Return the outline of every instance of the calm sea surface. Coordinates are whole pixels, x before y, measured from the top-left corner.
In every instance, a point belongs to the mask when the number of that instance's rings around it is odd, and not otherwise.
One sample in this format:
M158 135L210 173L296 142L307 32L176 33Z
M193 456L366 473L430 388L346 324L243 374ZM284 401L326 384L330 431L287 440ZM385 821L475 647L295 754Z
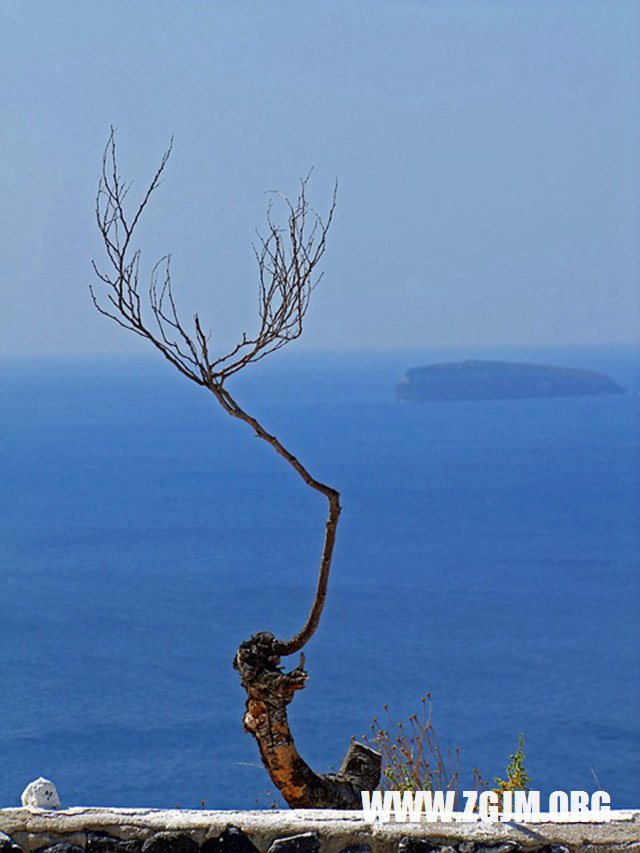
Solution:
M229 389L320 478L342 491L343 512L327 606L318 632L307 649L308 687L291 705L292 727L301 752L317 770L337 769L352 734L361 735L386 702L398 720L415 711L425 691L433 693L435 725L442 745L459 746L463 768L479 767L487 778L501 774L522 730L533 789L607 789L615 807L637 806L640 789L640 376L636 352L604 349L560 352L347 354L341 357L291 353L258 366ZM311 601L325 520L325 503L242 424L229 419L210 396L155 359L51 359L0 360L0 806L16 805L24 785L40 774L55 780L65 804L168 806L226 808L268 806L270 782L260 766L256 746L241 726L244 696L230 663L238 643L262 628L284 637L300 627ZM628 396L406 405L394 403L395 384L407 368L443 358L488 355L602 369L630 388Z

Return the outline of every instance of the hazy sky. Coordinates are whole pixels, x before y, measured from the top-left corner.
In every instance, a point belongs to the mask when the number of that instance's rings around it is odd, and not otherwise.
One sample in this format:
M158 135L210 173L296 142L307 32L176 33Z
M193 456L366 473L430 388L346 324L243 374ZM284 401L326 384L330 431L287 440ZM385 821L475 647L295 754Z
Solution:
M315 167L309 195L319 209L326 208L335 176L339 181L338 209L326 256L325 275L310 314L304 345L314 348L400 346L622 342L640 339L640 3L623 0L261 0L1 0L2 190L0 276L0 353L137 350L138 341L96 314L88 298L91 257L102 258L92 212L101 154L111 124L117 125L121 171L135 181L131 194L142 191L172 133L176 143L165 184L155 197L140 244L147 263L167 251L174 252L174 284L185 317L197 309L223 344L254 323L256 278L250 240L263 219L266 189L295 190L297 177Z

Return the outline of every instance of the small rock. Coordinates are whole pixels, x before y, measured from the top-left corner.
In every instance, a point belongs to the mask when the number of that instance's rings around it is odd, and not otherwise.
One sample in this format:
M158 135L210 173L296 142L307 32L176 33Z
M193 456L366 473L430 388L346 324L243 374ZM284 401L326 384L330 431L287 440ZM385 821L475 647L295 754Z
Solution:
M38 848L34 853L84 853L83 848L77 845L70 844L66 842L59 842L55 844Z
M515 853L520 849L518 845L512 842L508 842L496 845L484 845L477 848L476 853Z
M22 853L21 847L9 836L2 832L0 832L0 853Z
M23 807L47 810L59 809L61 805L57 791L53 782L41 777L28 784L21 796L21 802Z
M236 827L228 826L221 835L216 838L210 838L205 841L201 848L201 853L258 853L257 849L243 831Z
M135 839L125 840L121 839L102 832L90 831L87 832L86 853L139 853L141 847L141 843Z
M198 853L199 846L190 835L185 833L169 832L159 832L146 839L142 847L142 853Z
M342 849L339 853L371 853L371 846L367 844L353 844L355 845L350 845Z
M446 840L442 839L436 839L430 840L422 838L417 838L404 836L401 840L398 846L399 853L439 853L442 847L448 846Z
M563 845L557 844L550 844L540 849L539 853L570 853L570 848Z
M318 853L320 842L317 833L311 832L307 832L287 837L279 838L273 841L266 853Z

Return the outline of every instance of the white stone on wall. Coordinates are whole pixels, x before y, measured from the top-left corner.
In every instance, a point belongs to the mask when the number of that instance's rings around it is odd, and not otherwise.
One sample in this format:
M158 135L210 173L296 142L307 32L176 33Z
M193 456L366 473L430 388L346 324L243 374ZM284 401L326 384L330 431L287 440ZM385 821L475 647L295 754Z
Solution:
M59 809L61 805L57 791L53 782L41 777L32 782L26 787L21 796L21 800L23 807L47 810Z

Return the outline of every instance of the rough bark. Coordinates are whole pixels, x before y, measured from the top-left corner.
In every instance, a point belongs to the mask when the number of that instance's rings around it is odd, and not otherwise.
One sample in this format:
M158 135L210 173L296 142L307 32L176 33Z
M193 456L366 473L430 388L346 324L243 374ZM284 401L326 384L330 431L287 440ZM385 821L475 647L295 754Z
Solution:
M287 708L296 691L304 688L307 677L302 653L299 667L285 673L280 665L281 658L277 651L280 644L271 633L261 631L240 645L234 661L247 695L246 710L243 721L244 727L257 741L263 762L275 784L290 807L305 808L361 809L361 791L375 789L380 781L381 755L367 746L355 742L351 742L338 774L321 774L313 770L298 753L288 723Z

